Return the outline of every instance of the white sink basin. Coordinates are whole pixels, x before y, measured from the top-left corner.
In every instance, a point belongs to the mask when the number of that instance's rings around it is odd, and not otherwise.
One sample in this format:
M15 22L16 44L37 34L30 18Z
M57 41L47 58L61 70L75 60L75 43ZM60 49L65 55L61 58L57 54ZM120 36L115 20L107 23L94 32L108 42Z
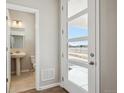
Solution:
M24 52L16 51L18 52L11 53L11 58L15 58L16 60L16 75L19 76L20 76L21 73L19 72L21 71L20 66L20 59L26 56L26 53Z
M26 56L26 53L24 52L17 52L19 53L13 52L15 53L11 53L11 57L14 58L21 58Z

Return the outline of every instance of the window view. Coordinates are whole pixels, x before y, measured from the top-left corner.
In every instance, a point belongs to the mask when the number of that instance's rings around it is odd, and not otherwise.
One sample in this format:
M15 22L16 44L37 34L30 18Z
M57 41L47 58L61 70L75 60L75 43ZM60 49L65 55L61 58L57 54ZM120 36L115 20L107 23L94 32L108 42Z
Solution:
M83 65L88 63L88 12L87 10L88 6L87 4L88 0L68 0L68 79L72 85L73 84L76 85L82 89L86 91L88 91L88 67L85 65Z
M68 59L72 59L81 60L87 62L88 58L88 28L87 23L88 25L87 20L88 22L87 18L88 20L87 16L88 18L87 14L84 15L76 19L69 22L68 25Z
M80 60L87 62L88 56L88 47L87 49L88 45L87 47L88 44L87 43L89 42L85 41L80 41L78 42L69 42L69 46L68 53L69 57L67 58L71 59L75 59Z

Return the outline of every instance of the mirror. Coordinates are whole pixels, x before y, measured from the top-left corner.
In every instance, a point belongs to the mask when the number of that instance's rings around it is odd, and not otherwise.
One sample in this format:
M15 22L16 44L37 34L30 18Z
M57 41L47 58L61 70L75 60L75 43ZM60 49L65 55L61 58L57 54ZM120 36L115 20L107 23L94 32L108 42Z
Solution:
M24 46L24 36L18 35L11 35L11 41L10 39L11 48L23 48Z

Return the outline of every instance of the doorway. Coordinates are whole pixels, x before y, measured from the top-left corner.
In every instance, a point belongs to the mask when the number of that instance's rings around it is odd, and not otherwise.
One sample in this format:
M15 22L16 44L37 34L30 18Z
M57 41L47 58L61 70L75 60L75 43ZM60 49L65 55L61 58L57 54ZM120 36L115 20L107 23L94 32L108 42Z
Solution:
M61 5L60 3L61 9L61 55L61 78L62 86L66 89L71 93L99 93L99 34L98 36L99 31L98 27L99 27L98 23L99 21L99 17L97 7L99 10L98 5L98 0L61 0ZM97 82L96 80L97 78Z
M26 45L25 39L26 40L25 27L23 27L23 21L21 20L11 20L9 12L8 13L7 18L8 16L8 22L14 22L11 24L11 28L10 25L8 28L11 30L7 30L8 35L7 39L7 43L8 42L12 41L10 42L12 43L8 44L8 53L9 53L7 58L10 60L10 58L11 58L15 59L16 65L15 77L11 77L11 70L12 68L11 63L12 63L11 61L7 61L7 68L8 78L9 84L7 85L13 85L17 90L16 85L18 83L25 83L28 81L28 83L32 83L31 86L32 87L28 86L27 90L28 88L37 88L35 89L39 90L39 72L39 11L36 9L34 9L17 5L11 4L7 4L7 11L15 12L19 12L26 15L31 14L33 17L34 15L34 33L36 34L31 34L34 36L34 40L32 40L31 42L27 42L31 44L34 41L34 48L34 53L31 55L27 57L27 54L29 55L31 53L27 53L26 55L25 51L23 51L23 54L21 50L17 51L15 49L24 49L24 45L25 47ZM21 61L25 61L30 61L30 63L26 65L31 65L31 66L30 70L22 70L24 68L24 65L21 68ZM19 57L17 58L14 57L18 57L14 55L21 52L21 56L20 60ZM11 93L10 88L12 87L8 86L7 87L8 93L10 92ZM27 40L30 40L31 35L30 34L28 39L27 37ZM11 48L13 48L14 50L12 51L14 51L12 54ZM29 48L25 50L33 50L33 49ZM21 80L25 81L26 80L26 81L26 82L22 82ZM16 84L14 84L13 81L14 79L14 81ZM23 86L22 91L24 88ZM13 31L13 32L11 31L12 29ZM19 81L19 82L17 82L15 81ZM13 28L12 26L13 23ZM17 22L17 26L16 24ZM27 25L29 25L28 23ZM23 62L23 64L25 63ZM8 64L9 62L9 66ZM21 73L21 69L22 71ZM26 90L26 86L25 89ZM20 87L19 89L21 89ZM27 19L28 21L28 18ZM20 31L17 31L18 30ZM18 43L19 42L21 43ZM27 80L26 79L29 79Z

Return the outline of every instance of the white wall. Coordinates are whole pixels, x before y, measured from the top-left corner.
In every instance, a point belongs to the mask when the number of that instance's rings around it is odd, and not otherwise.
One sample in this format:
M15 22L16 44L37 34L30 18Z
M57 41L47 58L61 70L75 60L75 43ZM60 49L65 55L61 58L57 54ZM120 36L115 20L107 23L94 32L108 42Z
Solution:
M56 79L44 82L42 81L40 82L41 86L48 85L48 84L57 83L59 81L58 72L59 71L58 66L58 34L59 30L58 25L58 1L56 0L7 0L8 3L11 3L21 5L28 7L39 9L40 13L40 58L41 68L40 70L52 67L55 68L56 73L55 78Z
M116 50L117 46L117 25L116 20L117 14L116 3L117 5L117 0L100 0L100 34L101 32L100 36L101 36L100 40L100 44L101 48L100 46L101 56L100 54L101 58L101 93L117 93L117 48Z

